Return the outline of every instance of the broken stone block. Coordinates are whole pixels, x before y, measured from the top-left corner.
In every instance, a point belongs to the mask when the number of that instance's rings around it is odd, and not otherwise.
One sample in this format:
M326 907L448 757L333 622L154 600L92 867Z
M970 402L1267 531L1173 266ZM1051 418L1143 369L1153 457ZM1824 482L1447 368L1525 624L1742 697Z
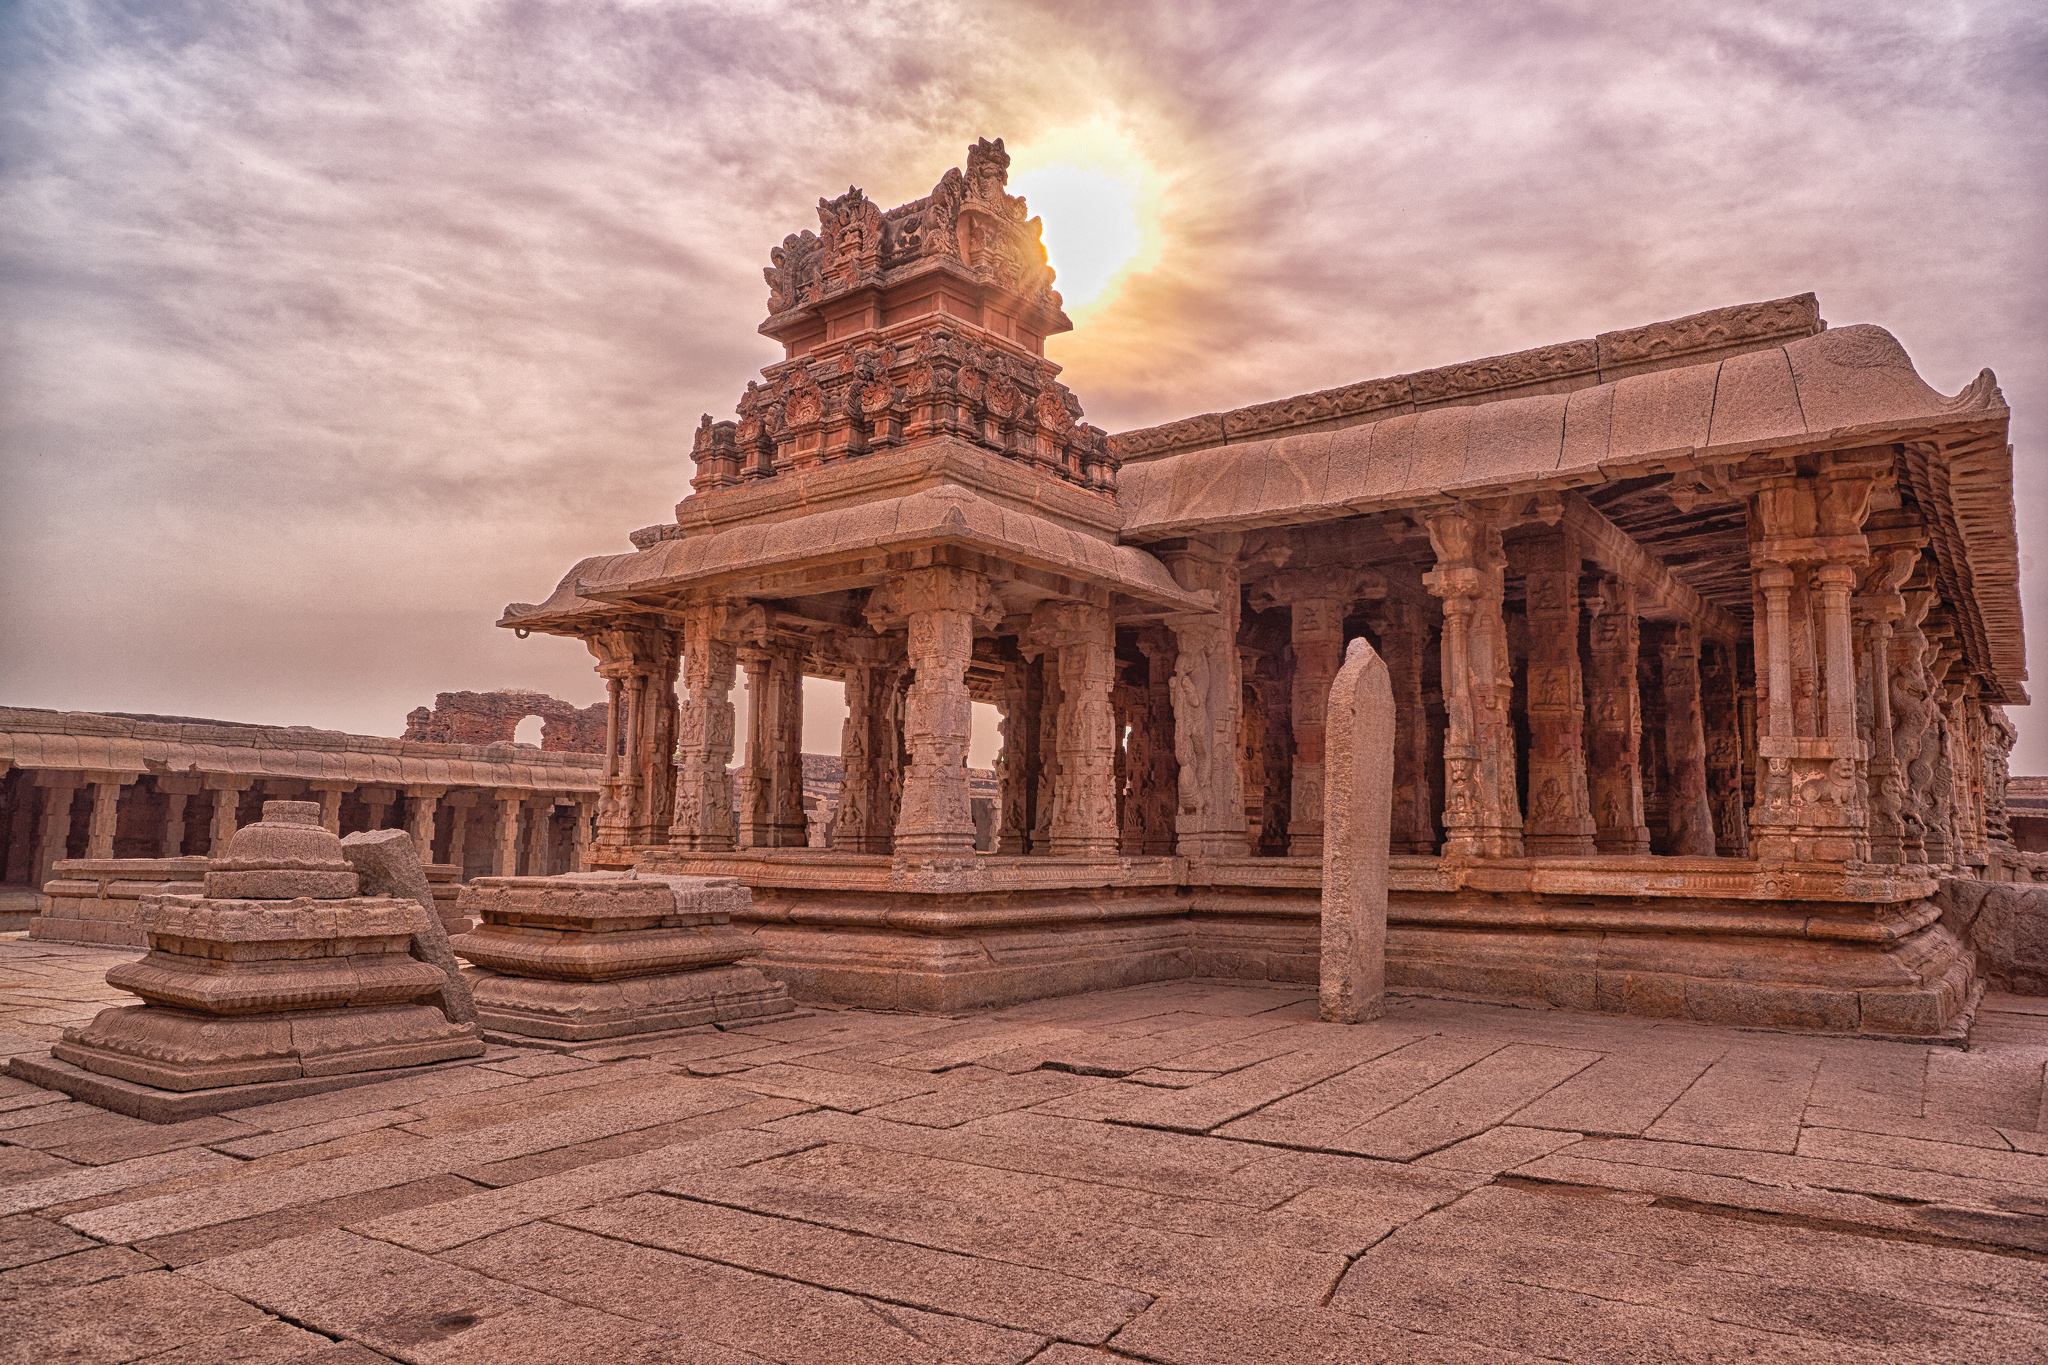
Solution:
M790 1013L787 987L738 962L758 951L754 937L731 926L731 915L749 905L751 892L731 877L557 876L474 878L463 890L460 909L482 921L476 930L451 940L455 952L475 965L470 978L481 1024L487 1029L529 1038L581 1042Z
M421 906L411 944L411 956L443 972L445 985L432 1001L454 1023L472 1023L477 1019L474 1002L459 963L449 945L449 936L411 836L402 830L388 829L352 833L341 840L343 855L360 878L360 890L363 895L403 897Z
M445 989L444 973L409 952L422 913L411 899L359 895L359 879L313 802L265 802L262 821L237 831L224 858L211 863L201 894L144 897L138 917L152 950L143 959L109 970L107 982L142 997L145 1004L110 1008L51 1047L54 1058L85 1070L175 1092L420 1065L482 1054L476 1025L455 1022L424 1002Z

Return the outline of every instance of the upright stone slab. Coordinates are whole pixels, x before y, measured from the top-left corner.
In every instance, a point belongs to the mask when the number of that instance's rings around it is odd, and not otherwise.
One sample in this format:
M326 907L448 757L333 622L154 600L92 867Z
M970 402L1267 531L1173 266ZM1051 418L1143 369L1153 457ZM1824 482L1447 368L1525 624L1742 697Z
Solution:
M1320 1012L1324 1021L1358 1023L1383 1015L1394 739L1394 708L1389 670L1367 641L1352 640L1329 695L1326 738L1324 872L1321 911Z
M341 839L343 855L358 875L364 894L410 899L421 908L411 942L411 956L443 972L445 985L432 1001L453 1023L475 1023L477 1016L470 989L450 945L450 936L439 911L425 868L418 859L415 836L400 830L376 830L353 833Z
M487 1030L558 1045L598 1042L637 1034L785 1014L792 1010L787 987L738 962L760 950L754 936L731 927L731 914L748 906L751 892L734 878L586 874L554 877L490 877L473 879L464 889L460 907L483 921L475 931L452 939L453 950L476 966L470 978L480 1020Z
M242 828L204 877L204 895L158 895L143 899L139 919L152 951L107 972L108 983L143 997L143 1005L110 1008L51 1047L53 1058L84 1070L165 1090L181 1092L415 1066L483 1053L476 1026L451 1022L439 1009L420 1003L444 989L444 975L408 953L419 914L411 900L358 895L359 881L315 803L266 801L261 822Z

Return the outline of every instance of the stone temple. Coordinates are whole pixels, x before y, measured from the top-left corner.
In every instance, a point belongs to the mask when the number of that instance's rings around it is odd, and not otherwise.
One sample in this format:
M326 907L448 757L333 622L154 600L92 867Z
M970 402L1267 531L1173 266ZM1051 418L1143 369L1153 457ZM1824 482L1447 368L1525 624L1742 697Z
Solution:
M1071 326L1001 142L981 143L922 200L885 210L851 189L772 252L765 333L787 352L739 397L735 420L701 420L690 495L622 552L580 561L542 603L509 605L501 626L583 639L610 691L592 868L742 879L760 967L804 999L944 1011L1186 976L1314 982L1324 814L1324 702L1349 640L1367 638L1389 663L1398 713L1387 983L1398 989L1632 1014L1881 1036L1941 1036L1965 1025L1983 980L1966 925L1943 918L1942 888L1960 879L2032 880L2003 822L2005 705L2026 702L2007 409L1990 371L1952 397L1928 387L1892 335L1875 325L1828 326L1812 294L1755 303L1108 436L1088 423L1043 342ZM844 783L829 849L805 847L800 740L804 677L845 684ZM999 822L992 852L976 852L965 757L974 700L1000 707ZM733 697L742 668L751 701L743 748ZM737 760L738 816L723 786Z

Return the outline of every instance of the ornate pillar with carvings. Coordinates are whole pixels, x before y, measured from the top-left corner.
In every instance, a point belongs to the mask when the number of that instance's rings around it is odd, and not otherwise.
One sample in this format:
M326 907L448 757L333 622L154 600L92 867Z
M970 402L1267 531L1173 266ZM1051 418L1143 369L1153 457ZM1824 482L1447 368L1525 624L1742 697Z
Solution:
M1668 852L1684 856L1714 856L1717 847L1708 786L1707 747L1702 695L1698 628L1686 623L1671 627L1668 638L1660 647L1663 681L1665 760L1670 782L1667 797Z
M491 876L519 876L519 817L522 806L531 793L524 790L497 789L493 794L496 806L496 819L493 835Z
M686 691L679 708L679 768L673 820L668 841L671 847L687 853L725 852L734 847L734 818L731 782L728 771L734 740L734 707L729 697L735 680L736 651L730 628L728 603L717 600L690 604L684 611L682 672Z
M1019 656L1006 660L999 692L999 716L1001 748L997 763L1000 805L996 852L1017 857L1027 852L1037 776L1035 759L1036 719L1031 707L1031 663Z
M969 804L966 754L971 735L971 703L965 679L978 618L999 618L1000 610L984 577L953 567L935 567L907 572L890 581L884 601L869 600L870 621L902 619L907 629L908 664L915 673L905 701L904 740L908 755L894 835L894 851L899 855L972 854L974 831Z
M1858 673L1860 734L1868 753L1865 787L1869 812L1870 858L1877 863L1907 862L1904 814L1905 776L1897 749L1897 724L1893 709L1894 631L1906 614L1906 599L1899 589L1918 565L1922 536L1913 536L1910 543L1891 546L1873 555L1871 569L1852 607L1862 631Z
M1424 578L1426 588L1443 602L1442 672L1447 724L1445 739L1445 854L1484 857L1520 857L1524 847L1516 784L1515 737L1510 712L1512 676L1502 609L1504 560L1499 531L1486 512L1467 504L1424 513L1437 564Z
M1148 672L1145 713L1148 732L1145 767L1132 771L1133 796L1143 811L1144 843L1139 851L1149 856L1167 856L1175 852L1178 762L1175 752L1175 722L1171 686L1176 660L1174 637L1170 632L1153 626L1139 635L1139 650L1145 655Z
M1591 629L1590 673L1587 679L1591 718L1588 746L1588 784L1598 852L1605 854L1640 855L1651 852L1645 815L1640 756L1641 714L1638 672L1640 633L1635 586L1612 576L1603 581Z
M804 779L802 753L805 643L801 638L779 640L774 652L771 676L774 711L768 754L770 791L769 808L773 847L808 847L808 825L803 809Z
M1119 842L1114 781L1115 739L1111 700L1116 674L1113 627L1107 607L1079 602L1049 600L1039 604L1032 614L1032 642L1046 650L1051 667L1057 668L1060 700L1055 753L1058 767L1050 829L1050 852L1056 856L1082 857L1115 855Z
M1750 827L1755 856L1766 860L1844 862L1868 858L1868 808L1862 764L1866 756L1859 732L1851 597L1870 554L1862 529L1874 483L1890 469L1890 448L1825 454L1815 475L1789 473L1762 479L1752 498L1752 566L1762 610L1757 613L1757 651L1765 722L1758 749L1764 768Z
M1396 712L1393 797L1390 848L1393 853L1432 854L1437 848L1429 757L1430 730L1425 690L1429 630L1420 605L1385 598L1371 619L1380 638L1382 657L1388 665Z
M1584 727L1585 693L1579 649L1581 551L1570 529L1561 527L1515 544L1514 551L1524 571L1529 652L1525 709L1529 731L1525 850L1531 856L1589 856L1595 852L1595 829L1588 789Z
M1716 855L1726 857L1747 857L1749 849L1745 805L1744 741L1741 720L1741 691L1736 647L1726 641L1702 642L1701 669L1702 718L1705 737L1708 795L1714 826Z
M1214 594L1214 611L1168 615L1164 622L1173 633L1177 652L1170 686L1177 774L1176 850L1181 856L1198 858L1243 857L1247 853L1243 798L1237 763L1242 692L1237 639L1240 593L1237 559L1241 537L1231 534L1194 538L1158 553L1181 587Z
M596 844L590 852L594 867L630 867L634 848L667 843L673 818L675 798L674 756L677 721L676 681L679 663L674 633L655 627L621 627L602 631L586 641L608 686L607 759L600 802Z
M851 636L838 642L845 669L845 694L848 713L842 729L843 785L833 832L833 848L843 852L887 855L891 850L898 782L897 757L900 741L896 731L894 706L900 672L901 639L885 636Z
M1330 688L1342 663L1344 645L1343 624L1349 602L1335 597L1298 597L1291 605L1290 633L1295 662L1290 703L1293 755L1290 786L1287 855L1320 858L1323 852L1326 713Z
M770 779L773 705L769 679L771 660L768 650L755 644L739 649L738 658L746 677L747 715L747 739L743 761L737 777L740 814L736 834L739 847L752 848L772 846L775 838L771 813L772 783Z

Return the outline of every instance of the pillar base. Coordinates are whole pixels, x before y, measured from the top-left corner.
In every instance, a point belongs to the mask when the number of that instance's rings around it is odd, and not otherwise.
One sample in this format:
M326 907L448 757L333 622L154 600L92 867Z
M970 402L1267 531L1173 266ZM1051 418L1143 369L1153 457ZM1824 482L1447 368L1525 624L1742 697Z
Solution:
M438 1009L417 1005L366 1006L227 1017L152 1006L116 1007L102 1012L90 1025L70 1030L50 1049L53 1058L84 1070L163 1090L187 1092L295 1079L411 1067L483 1054L484 1048L475 1026L450 1023Z

